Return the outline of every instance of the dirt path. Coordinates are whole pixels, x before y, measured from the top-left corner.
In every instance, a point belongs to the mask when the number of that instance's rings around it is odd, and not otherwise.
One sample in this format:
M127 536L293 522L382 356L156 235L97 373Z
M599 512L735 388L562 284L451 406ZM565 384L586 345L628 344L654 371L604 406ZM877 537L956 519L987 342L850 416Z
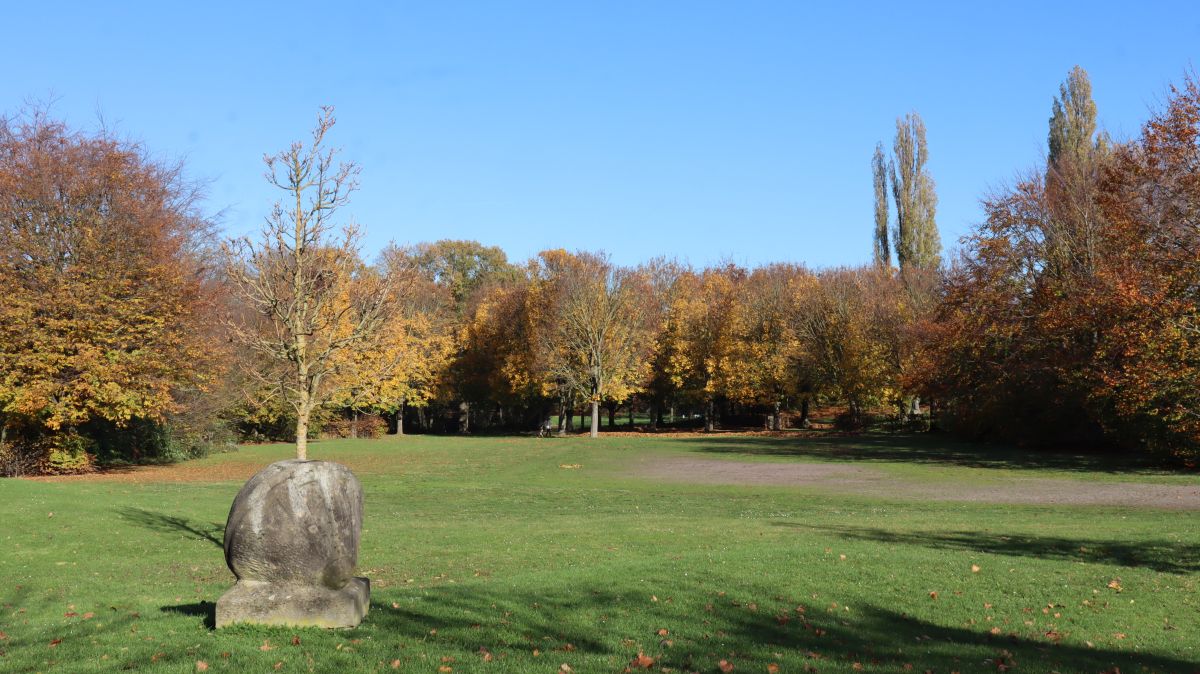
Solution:
M1025 504L1050 504L1143 507L1190 510L1200 510L1200 485L1174 485L1128 482L1087 482L1056 478L1016 478L1000 483L976 485L947 482L927 483L906 480L873 468L844 463L786 463L744 462L687 457L663 457L650 460L638 467L637 476L656 480L708 484L791 486L817 487L844 493L883 498Z

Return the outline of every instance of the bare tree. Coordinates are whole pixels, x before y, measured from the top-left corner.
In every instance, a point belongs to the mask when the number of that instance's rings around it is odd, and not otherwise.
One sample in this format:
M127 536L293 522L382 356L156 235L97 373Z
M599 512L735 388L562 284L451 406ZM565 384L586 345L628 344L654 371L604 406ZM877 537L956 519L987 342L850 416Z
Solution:
M338 150L324 146L325 136L335 123L332 107L322 107L309 147L298 141L278 154L265 156L267 180L287 195L275 204L256 243L248 238L232 240L226 248L230 277L257 320L232 322L233 334L263 357L267 364L258 375L291 406L297 416L295 425L297 458L305 460L311 414L346 388L338 376L357 364L349 353L378 336L391 296L387 281L362 265L358 254L359 230L351 224L336 232L333 217L357 187L358 165L335 162Z

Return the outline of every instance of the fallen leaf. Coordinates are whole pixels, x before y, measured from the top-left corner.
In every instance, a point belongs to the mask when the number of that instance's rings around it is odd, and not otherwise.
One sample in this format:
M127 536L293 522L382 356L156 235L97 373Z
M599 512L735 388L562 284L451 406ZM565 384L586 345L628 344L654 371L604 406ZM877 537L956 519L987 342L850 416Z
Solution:
M201 672L207 671L209 667L208 663L204 661L196 661L195 666L196 671Z
M399 609L400 607L399 603L397 602L392 602L391 606L392 606L393 609Z
M444 665L438 667L438 672L444 674L448 674L453 671L452 667Z
M480 647L479 652L481 655L484 662L489 662L493 661L493 655L488 649L484 647Z
M1002 630L998 627L992 627L990 630L990 634L994 635L998 635L1001 634Z
M94 618L95 613L91 612L87 612L81 615L82 619L86 620Z
M1118 592L1118 593L1122 591L1122 587L1119 579L1112 579L1107 585L1107 587L1114 590Z
M774 663L769 663L766 667L768 674L777 674L780 670L779 666Z
M929 597L934 600L938 599L938 592L936 591L932 591L929 593Z
M539 650L535 648L532 652L533 657L539 657L541 653L540 652Z
M261 646L260 646L259 650L264 652L268 651L273 650L274 647L270 645L269 640L265 640Z
M63 639L59 638L57 638L53 640L49 643L50 648L51 647L55 647L61 643Z
M734 670L734 665L723 659L718 662L718 667L724 674L728 674Z
M397 669L401 666L401 661L398 659L393 659L390 664L392 669Z
M281 661L277 661L273 666L274 671L275 670L279 670L283 667L283 662Z
M292 645L297 646L301 644L301 639L297 636L293 635L291 641Z
M629 667L634 668L650 669L653 665L655 661L653 657L646 656L643 652L639 651L636 657L629 663Z
M1116 639L1121 640L1125 639L1127 635L1125 633L1117 632L1119 633L1114 633L1113 635Z
M64 617L77 617L79 613L72 611L70 612L64 613Z
M659 636L664 637L668 636L669 632L670 631L664 628L658 630L657 633Z
M574 670L566 663L561 663L560 666L559 671L564 674L568 674Z
M981 567L975 564L971 564L971 569L972 573L978 573L981 571Z

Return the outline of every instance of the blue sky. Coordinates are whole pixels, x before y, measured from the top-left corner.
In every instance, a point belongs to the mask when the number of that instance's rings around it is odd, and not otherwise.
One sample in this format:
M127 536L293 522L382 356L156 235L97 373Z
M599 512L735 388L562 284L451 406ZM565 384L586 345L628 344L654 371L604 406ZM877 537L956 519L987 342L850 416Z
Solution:
M1117 137L1130 137L1189 68L1200 66L1200 2L1157 2L876 4L733 1L523 2L446 2L332 3L21 2L6 6L0 112L16 113L26 101L53 99L52 114L82 129L96 128L98 116L160 157L185 159L191 177L209 182L207 205L230 235L255 232L276 196L262 179L261 157L307 135L321 104L335 105L339 122L331 139L362 167L361 188L344 214L364 226L368 256L386 244L461 237L501 246L517 261L546 248L606 250L621 264L666 254L703 265L727 259L748 265L787 260L823 267L870 260L872 219L870 157L877 140L890 147L896 117L915 109L925 118L943 242L949 246L980 220L979 197L1041 160L1052 98L1073 64L1090 71L1102 125Z

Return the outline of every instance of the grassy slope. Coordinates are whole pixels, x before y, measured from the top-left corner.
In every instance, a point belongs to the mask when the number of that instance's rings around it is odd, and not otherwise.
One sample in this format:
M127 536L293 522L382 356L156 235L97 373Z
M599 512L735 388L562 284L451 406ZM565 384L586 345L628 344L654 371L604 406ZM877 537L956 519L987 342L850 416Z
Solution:
M392 671L393 662L403 671L555 672L565 662L577 672L619 672L641 651L671 670L715 672L723 659L742 672L765 672L773 662L784 672L894 671L995 672L999 663L1027 672L1200 671L1200 600L1196 595L1200 556L1200 529L1195 512L882 501L780 488L664 485L626 476L623 468L652 453L696 452L708 456L770 460L868 459L902 479L994 480L1005 475L1045 474L1087 481L1113 478L1108 466L1051 465L1012 454L994 463L953 445L942 448L965 456L938 461L938 440L789 441L756 438L743 440L439 438L407 438L376 441L325 441L312 446L312 455L349 464L365 485L367 510L359 570L373 579L372 611L360 629L344 631L247 628L210 630L211 604L232 582L219 547L225 515L240 482L137 483L0 481L0 671L194 671L199 660L211 671ZM288 447L259 446L189 464L189 470L287 458ZM1148 477L1199 484L1195 477Z

